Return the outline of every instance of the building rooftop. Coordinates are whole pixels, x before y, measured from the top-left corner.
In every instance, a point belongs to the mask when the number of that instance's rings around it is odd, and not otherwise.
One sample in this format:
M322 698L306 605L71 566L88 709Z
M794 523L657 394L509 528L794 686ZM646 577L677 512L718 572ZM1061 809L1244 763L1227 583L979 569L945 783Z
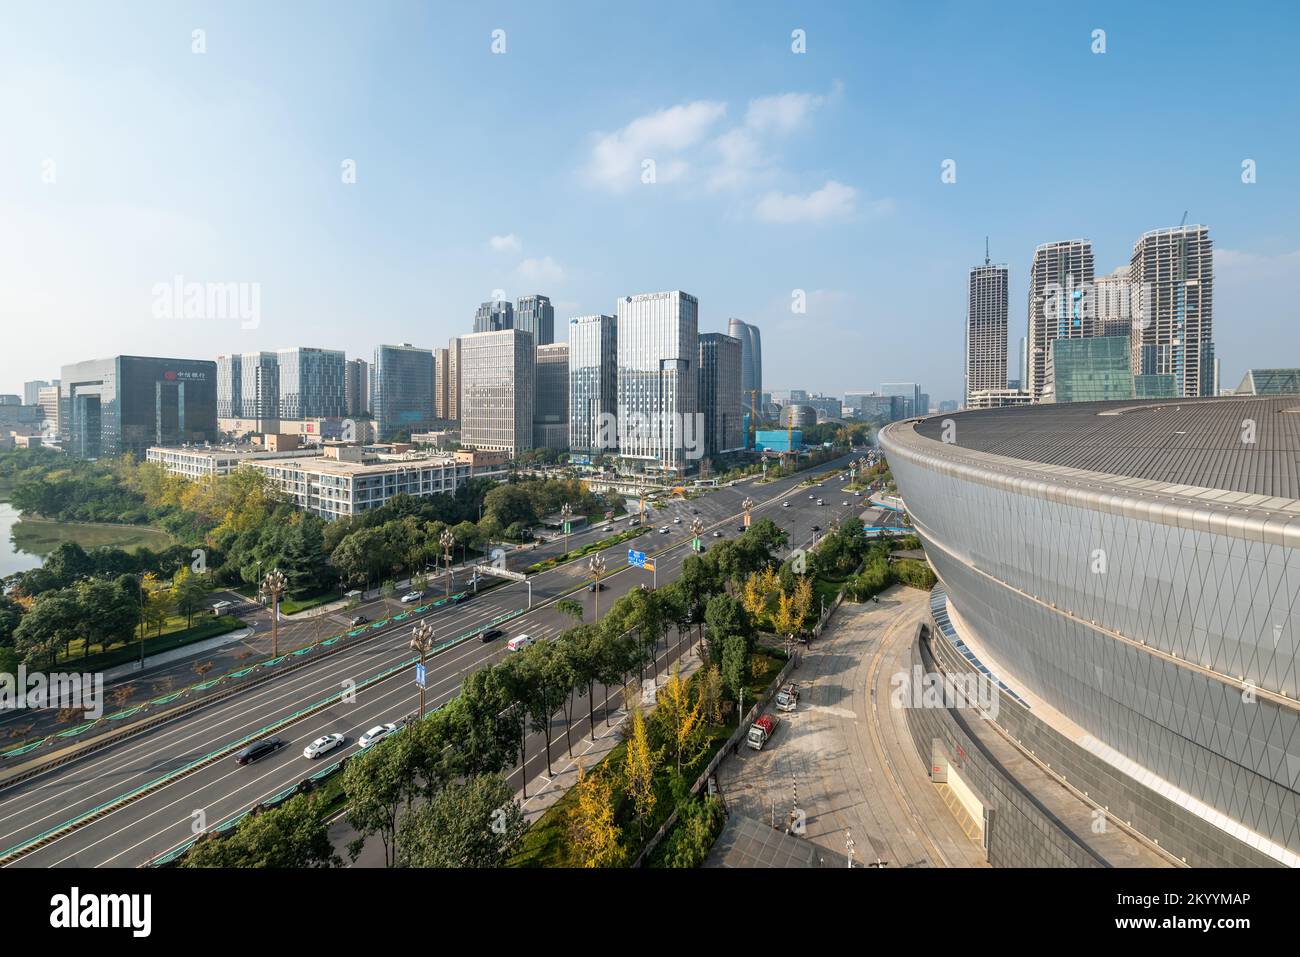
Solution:
M918 435L943 442L946 419L954 423L950 437L956 447L1039 464L1158 482L1300 501L1300 396L1251 397L1238 396L1221 398L1071 403L969 411L932 416L914 423Z

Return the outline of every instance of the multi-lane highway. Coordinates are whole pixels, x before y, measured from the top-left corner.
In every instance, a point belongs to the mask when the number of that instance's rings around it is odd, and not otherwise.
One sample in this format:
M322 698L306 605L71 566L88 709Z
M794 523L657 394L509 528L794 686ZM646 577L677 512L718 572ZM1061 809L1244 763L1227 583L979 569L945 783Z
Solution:
M221 748L249 736L345 689L410 660L409 621L312 663L43 775L0 791L0 854L17 847ZM17 858L10 866L137 866L190 839L199 828L215 826L308 776L316 768L301 755L305 744L324 733L344 733L347 745L327 758L331 761L356 750L358 737L375 724L402 719L417 708L417 692L410 667L383 680L361 689L352 700L338 700L277 732L286 747L259 762L241 767L227 756L180 777ZM715 490L692 501L670 503L650 517L657 529L631 542L637 549L655 552L660 586L674 580L689 549L691 520L697 517L705 523L704 541L710 546L740 532L743 498L755 500L754 517L769 517L789 532L792 547L807 547L816 535L812 526L828 527L832 517L858 514L867 503L842 490L837 479L827 480L820 489L797 488L798 478L761 486L745 485ZM592 620L595 596L586 590L587 564L584 559L532 577L534 608L505 625L507 636L486 644L472 638L428 660L427 709L454 698L466 673L504 656L507 637L524 632L547 640L572 625L572 620L555 610L553 600L572 591ZM449 639L526 605L526 585L512 582L459 606L437 609L426 616L442 639ZM608 574L599 601L604 612L619 595L650 580L650 573L630 568ZM542 736L533 735L527 740L528 766L512 778L516 785L545 771ZM627 543L604 552L608 570L624 568ZM676 645L661 649L661 667L678 653ZM585 706L579 712L575 735L584 732L587 717ZM561 726L552 750L557 757L564 738Z

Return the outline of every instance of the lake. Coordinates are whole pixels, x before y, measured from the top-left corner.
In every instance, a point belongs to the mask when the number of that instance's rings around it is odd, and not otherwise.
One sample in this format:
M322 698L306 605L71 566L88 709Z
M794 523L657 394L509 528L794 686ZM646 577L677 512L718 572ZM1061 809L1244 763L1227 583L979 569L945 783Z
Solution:
M87 550L102 546L113 546L130 550L144 545L157 549L171 544L171 537L159 530L145 527L104 525L61 522L25 518L6 501L0 501L0 577L39 567L45 557L64 541L75 541Z

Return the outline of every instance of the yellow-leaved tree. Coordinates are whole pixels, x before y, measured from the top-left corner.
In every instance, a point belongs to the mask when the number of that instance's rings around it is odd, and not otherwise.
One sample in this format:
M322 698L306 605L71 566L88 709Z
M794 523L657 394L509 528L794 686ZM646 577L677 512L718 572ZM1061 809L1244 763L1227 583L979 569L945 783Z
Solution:
M678 773L680 773L684 760L688 765L702 753L699 747L701 734L704 728L702 697L691 695L688 684L681 677L679 663L674 668L660 695L655 714L673 751Z
M653 812L656 800L654 789L654 776L656 757L650 746L647 724L640 706L636 703L631 710L631 733L627 742L625 765L625 791L633 804L637 819L639 835L643 837L644 820Z
M619 834L614 815L614 784L610 775L598 768L589 774L580 764L577 782L574 787L575 800L568 813L569 846L574 861L578 866L591 868L616 866L622 861L625 850L619 843Z
M807 575L798 578L793 597L795 611L801 626L807 622L813 610L814 591L811 576Z
M763 588L761 575L757 572L753 572L746 578L741 599L743 608L753 617L759 617L765 610L767 593Z

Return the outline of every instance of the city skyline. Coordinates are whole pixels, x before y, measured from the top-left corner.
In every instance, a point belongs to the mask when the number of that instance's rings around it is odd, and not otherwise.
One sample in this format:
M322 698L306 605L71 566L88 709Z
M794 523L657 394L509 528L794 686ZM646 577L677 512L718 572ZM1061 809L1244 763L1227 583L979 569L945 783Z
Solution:
M725 332L733 315L765 330L768 381L840 393L901 376L925 383L937 398L963 395L961 326L967 271L988 234L995 262L1009 263L1010 340L1021 336L1033 248L1079 235L1092 240L1099 277L1128 262L1134 237L1175 225L1186 208L1215 235L1215 341L1224 383L1261 364L1259 341L1283 341L1300 278L1297 194L1277 172L1297 137L1291 125L1262 122L1294 106L1294 84L1261 81L1230 41L1249 26L1219 20L1208 6L1185 9L1174 28L1157 15L1104 6L1083 17L1040 11L946 11L943 30L886 10L871 33L895 38L864 63L849 42L863 16L848 11L792 12L761 5L742 23L724 11L692 12L693 30L677 31L675 11L570 19L562 26L523 6L439 14L437 58L426 57L435 26L427 12L404 4L375 19L347 13L307 27L291 11L203 11L156 9L144 31L130 31L95 10L56 26L24 11L6 11L4 76L30 95L0 101L18 149L1 160L0 201L14 230L0 256L1 310L12 344L0 357L3 389L56 375L69 337L88 355L243 355L312 340L363 358L384 341L433 346L465 331L468 315L500 289L510 301L545 289L561 325L572 316L611 312L609 303L635 289L688 288L700 298L700 331ZM1018 52L1028 38L1060 51L1053 62L1107 134L1055 149L1050 98L1029 96L1015 115L990 124L968 117L956 83L977 72L989 98L1031 88L1039 60ZM1203 63L1216 147L1191 156L1113 151L1106 142L1157 141L1206 111L1146 92L1163 69L1191 58ZM159 297L176 281L245 284L259 317L157 318ZM609 70L625 31L640 33L644 50L671 39L695 70ZM432 89L439 130L399 122L401 91ZM517 154L478 149L481 139L511 125L545 147ZM552 89L522 89L516 80L559 59L577 66ZM239 155L233 124L268 134L253 155ZM69 34L93 36L100 53L70 61ZM380 66L347 52L352 42L393 50ZM1284 30L1251 38L1256 63L1265 62ZM641 184L640 153L658 156L656 183ZM891 70L914 81L881 100ZM823 357L816 343L838 334L847 347ZM1092 53L1091 30L1106 28L1107 52ZM791 52L793 28L806 30L807 53ZM505 29L505 53L492 54L492 30ZM1257 182L1242 182L1245 160L1259 164ZM192 52L194 29L204 30L204 53ZM562 114L546 107L555 94L567 97ZM945 161L954 161L955 182L942 182ZM888 357L870 347L891 338ZM43 335L58 324L70 337ZM800 292L807 312L791 311Z

